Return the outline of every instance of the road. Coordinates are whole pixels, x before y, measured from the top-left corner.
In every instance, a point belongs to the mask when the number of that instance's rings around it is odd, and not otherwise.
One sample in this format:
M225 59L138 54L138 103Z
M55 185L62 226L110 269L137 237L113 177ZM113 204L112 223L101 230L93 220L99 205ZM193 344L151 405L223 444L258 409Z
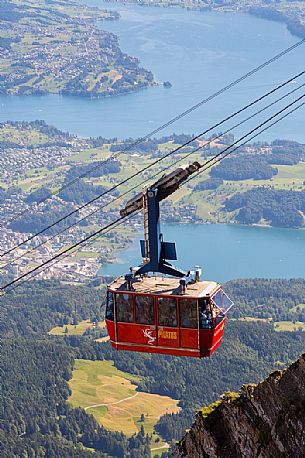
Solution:
M134 398L139 395L139 392L136 392L134 395L130 396L115 402L109 403L102 403L89 406L85 407L84 410L87 410L91 408L94 408L102 406L110 406L119 404L127 400Z

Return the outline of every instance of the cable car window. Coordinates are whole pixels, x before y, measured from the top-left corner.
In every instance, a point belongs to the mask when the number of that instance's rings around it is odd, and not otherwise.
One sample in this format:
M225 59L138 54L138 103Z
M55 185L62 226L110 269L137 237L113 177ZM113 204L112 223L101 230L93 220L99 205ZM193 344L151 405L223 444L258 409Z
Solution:
M193 299L179 299L180 317L180 327L187 328L197 329L198 325L197 320L197 300Z
M213 326L212 315L212 311L209 299L201 298L203 299L199 299L199 325L200 329L211 329Z
M136 322L140 324L149 325L154 324L154 300L152 296L136 296L135 298L136 312Z
M128 323L134 322L133 307L133 296L129 294L116 294L116 307L117 321L122 322L130 322Z
M222 312L226 313L233 305L233 303L223 290L220 289L212 298L213 301Z
M176 299L174 298L168 297L170 298L159 298L158 301L158 309L159 325L162 326L174 327L177 326L177 316L176 303Z
M114 295L112 292L108 292L107 295L107 301L106 314L105 318L108 320L113 321L114 319Z

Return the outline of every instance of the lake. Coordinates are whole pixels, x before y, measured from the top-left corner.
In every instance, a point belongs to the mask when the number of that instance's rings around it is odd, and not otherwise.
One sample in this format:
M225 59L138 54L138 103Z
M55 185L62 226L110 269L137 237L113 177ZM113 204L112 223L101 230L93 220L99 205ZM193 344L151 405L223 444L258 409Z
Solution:
M174 225L164 224L163 229L165 241L175 241L179 260L175 264L184 270L193 270L195 265L200 265L203 270L203 277L207 279L213 279L221 282L236 278L253 278L257 277L276 278L282 278L305 277L305 230L282 229L263 227L250 227L238 225L217 224L205 225ZM117 263L101 266L100 275L123 275L129 271L129 267L138 265L140 260L139 238L137 239L123 252L119 253Z
M11 120L30 120L41 119L60 128L82 136L99 136L124 138L143 136L190 106L209 95L298 40L287 31L284 24L264 20L247 15L230 13L208 13L175 8L150 8L133 5L122 5L106 3L96 0L86 0L87 4L118 10L122 18L118 21L101 23L101 27L119 36L122 50L140 59L142 65L153 72L158 82L170 81L173 87L165 89L162 85L122 96L92 100L84 98L55 95L41 96L0 96L0 121ZM216 99L167 129L164 133L180 132L199 133L259 95L271 89L272 85L283 81L303 69L304 50L303 46ZM263 135L263 139L287 138L305 142L305 131L304 126L305 110L303 109ZM244 133L259 122L255 119L236 133Z

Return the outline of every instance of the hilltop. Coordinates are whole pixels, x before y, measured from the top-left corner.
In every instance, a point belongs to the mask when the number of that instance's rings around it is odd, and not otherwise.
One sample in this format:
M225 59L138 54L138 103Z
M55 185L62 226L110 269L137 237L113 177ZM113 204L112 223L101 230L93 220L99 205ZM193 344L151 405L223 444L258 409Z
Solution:
M257 385L244 385L239 393L227 393L218 401L197 413L195 422L182 440L169 456L173 458L191 457L196 458L209 457L214 458L226 456L234 458L254 456L259 456L263 458L281 456L297 458L303 457L305 453L304 429L305 423L305 353L286 370L273 372L267 379Z

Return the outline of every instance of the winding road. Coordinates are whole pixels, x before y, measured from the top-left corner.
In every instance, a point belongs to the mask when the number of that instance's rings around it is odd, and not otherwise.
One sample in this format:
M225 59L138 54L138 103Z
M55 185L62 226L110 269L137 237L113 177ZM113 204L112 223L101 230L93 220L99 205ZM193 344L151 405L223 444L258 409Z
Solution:
M139 395L139 392L136 392L134 395L130 396L115 402L109 403L102 403L89 406L85 407L84 410L87 410L91 408L94 408L102 406L107 406L116 405L121 403L127 400L134 398Z

